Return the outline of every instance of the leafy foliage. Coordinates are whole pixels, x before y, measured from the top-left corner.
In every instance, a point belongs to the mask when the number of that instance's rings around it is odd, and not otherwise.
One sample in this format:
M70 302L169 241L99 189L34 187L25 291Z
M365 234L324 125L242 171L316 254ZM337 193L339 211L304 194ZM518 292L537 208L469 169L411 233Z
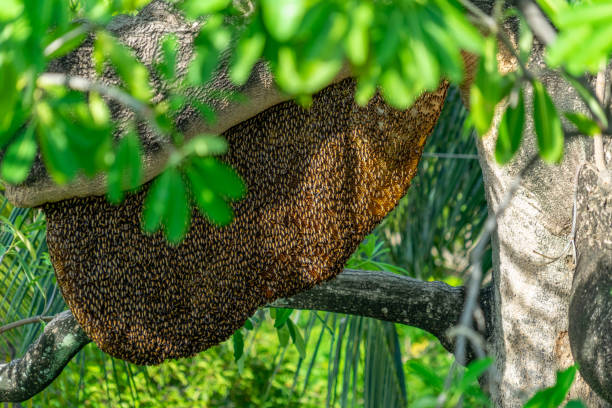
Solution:
M572 366L562 371L557 372L557 381L552 387L539 391L530 399L527 402L524 406L524 408L552 408L559 407L563 402L573 382L577 370L577 366ZM572 405L576 406L580 403L576 402Z

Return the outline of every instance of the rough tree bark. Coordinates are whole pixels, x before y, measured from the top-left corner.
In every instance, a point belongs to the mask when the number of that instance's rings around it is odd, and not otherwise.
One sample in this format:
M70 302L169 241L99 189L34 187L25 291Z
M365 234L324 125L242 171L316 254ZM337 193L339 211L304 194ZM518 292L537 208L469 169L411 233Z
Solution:
M586 160L592 161L592 141L582 137L566 139L564 158L559 165L551 165L538 161L523 177L521 186L503 215L497 219L498 227L492 238L493 252L493 284L494 290L492 311L493 329L489 352L494 356L499 377L491 389L496 407L519 407L539 389L553 385L556 381L555 372L574 364L568 337L568 310L575 266L572 251L567 249L571 232L576 170ZM500 167L494 157L496 134L492 132L479 141L478 147L485 185L485 191L490 214L497 213L502 198L531 158L537 153L536 140L533 121L528 121L523 138L523 143L517 157L506 166ZM536 46L534 56L529 66L542 80L552 97L559 111L587 110L580 99L560 76L544 69L542 47ZM611 406L598 396L578 374L567 398L581 398L588 407L606 407ZM530 100L531 89L527 89L525 100ZM611 225L606 225L609 237ZM574 319L586 319L578 314ZM582 238L579 232L577 242Z

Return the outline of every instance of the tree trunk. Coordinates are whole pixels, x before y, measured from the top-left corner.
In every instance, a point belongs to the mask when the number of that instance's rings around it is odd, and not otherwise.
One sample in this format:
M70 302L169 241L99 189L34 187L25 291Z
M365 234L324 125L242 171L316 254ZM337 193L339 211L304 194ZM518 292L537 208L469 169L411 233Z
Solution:
M492 399L497 407L519 407L539 389L553 385L556 381L556 372L574 364L568 338L568 311L575 263L569 243L572 221L576 170L584 160L592 160L591 140L581 137L566 139L564 160L558 165L549 165L539 160L523 174L521 185L504 213L497 219L498 227L492 238L493 254L493 298L492 311L493 329L489 352L495 359L497 378L491 386ZM502 167L495 162L494 154L496 138L495 132L484 137L478 143L480 160L484 178L486 196L490 214L498 212L505 194L530 160L537 152L533 122L527 122L520 152L512 162ZM570 88L558 75L543 72L543 80L559 111L585 109L577 96L569 92ZM597 396L578 374L568 398L581 398L588 407L610 407L608 403ZM529 67L534 70L541 66L541 48ZM526 101L531 101L531 88L526 91ZM495 120L500 121L502 108Z

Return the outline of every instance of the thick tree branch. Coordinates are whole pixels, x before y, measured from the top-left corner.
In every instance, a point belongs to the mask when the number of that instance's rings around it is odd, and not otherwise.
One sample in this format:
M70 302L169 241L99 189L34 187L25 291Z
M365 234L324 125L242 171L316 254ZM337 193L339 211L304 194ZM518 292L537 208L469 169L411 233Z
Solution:
M441 282L426 282L392 273L354 270L346 270L334 279L288 299L280 299L269 306L326 311L365 316L421 328L435 335L446 349L452 352L454 348L454 341L446 332L459 322L466 292L463 287L453 287ZM57 315L46 327L39 339L29 348L24 357L0 365L0 402L24 401L41 391L54 380L77 352L90 341L69 310ZM491 327L489 319L490 290L484 287L481 291L480 302L486 316L487 330Z
M318 310L357 315L375 318L381 320L418 327L435 335L449 352L454 352L454 340L446 333L459 322L465 299L465 287L452 287L442 282L427 282L387 272L364 271L347 269L334 279L288 299L279 299L270 305L274 307L283 307L299 309ZM489 307L490 292L488 288L482 288L479 301L487 319L486 327L490 328ZM482 333L486 338L488 333Z
M45 388L60 374L62 370L80 349L90 341L74 318L70 311L66 311L57 315L45 328L39 339L31 345L24 357L17 359L5 364L0 364L0 401L12 402L23 401L28 399Z

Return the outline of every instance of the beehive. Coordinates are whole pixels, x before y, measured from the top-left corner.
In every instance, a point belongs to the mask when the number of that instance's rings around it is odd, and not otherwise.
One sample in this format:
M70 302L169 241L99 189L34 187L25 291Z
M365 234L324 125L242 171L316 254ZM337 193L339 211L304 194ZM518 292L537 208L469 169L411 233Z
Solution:
M289 102L277 105L226 131L230 151L222 159L235 168L245 181L248 191L246 198L234 203L235 219L231 225L221 228L213 226L197 210L193 210L191 227L184 241L178 246L170 246L161 234L147 235L141 231L141 211L148 184L116 207L102 197L75 198L43 205L48 222L48 247L62 293L74 315L91 339L104 351L114 356L139 364L157 364L166 359L190 356L227 339L259 307L277 298L290 296L337 275L359 243L396 204L403 195L415 173L425 140L432 130L441 110L447 87L444 83L435 92L423 94L410 110L400 111L389 108L378 95L364 108L354 103L354 82L349 79L328 87L315 96L310 110Z

